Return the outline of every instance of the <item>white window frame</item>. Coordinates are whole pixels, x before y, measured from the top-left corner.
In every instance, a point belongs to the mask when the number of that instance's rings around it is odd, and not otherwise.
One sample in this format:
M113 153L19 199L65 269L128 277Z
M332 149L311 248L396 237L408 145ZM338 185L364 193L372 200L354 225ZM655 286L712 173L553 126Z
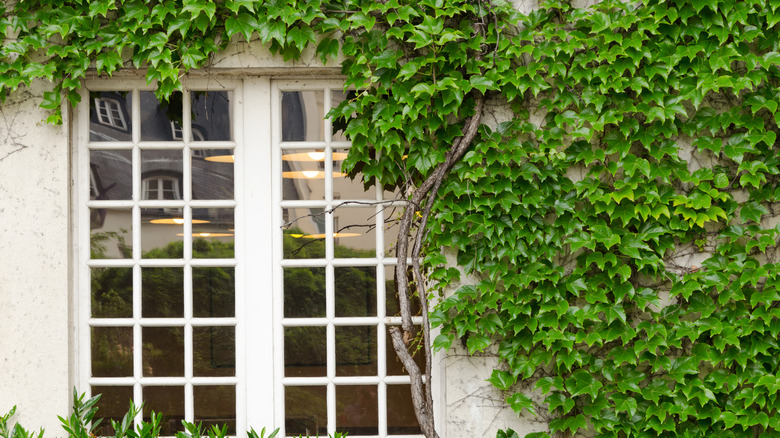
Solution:
M140 141L140 123L132 123L132 142L89 141L89 104L79 104L73 132L74 224L74 306L76 317L73 349L78 364L72 372L79 391L89 392L90 385L121 382L134 385L135 401L142 399L142 383L185 385L185 420L194 419L193 384L236 384L236 433L244 438L248 428L280 428L283 437L285 424L284 385L327 385L328 433L336 432L335 385L376 384L378 389L379 437L387 436L386 385L409 384L409 376L385 376L386 325L400 325L400 317L384 317L384 269L377 269L379 314L375 317L345 318L334 319L332 301L328 306L326 321L328 337L328 376L321 378L284 378L283 327L291 322L283 318L282 279L284 266L298 266L295 260L282 260L282 207L295 201L282 201L282 150L327 146L348 148L349 142L331 142L329 121L325 121L325 142L281 142L281 92L287 91L325 90L326 107L330 105L331 90L342 90L342 80L295 79L285 80L246 76L216 81L185 79L183 98L187 109L189 102L189 90L233 90L233 142L212 142L194 138L189 112L184 110L181 137L173 142ZM133 208L133 230L141 229L140 208L171 207L171 201L143 199L143 179L140 171L141 149L169 148L182 147L186 157L192 157L192 152L205 149L233 149L235 156L235 201L201 201L192 199L190 166L185 165L182 177L183 198L172 203L183 209L185 241L192 242L192 208L216 207L235 207L235 259L193 260L191 243L185 243L183 260L140 260L141 233L134 231L132 241L135 254L133 259L111 260L90 260L89 207ZM185 377L143 377L141 353L140 296L141 266L217 266L235 266L236 308L235 318L236 358L236 377L192 377L192 324L191 299L185 293ZM118 322L134 328L134 378L91 378L90 326L117 326L116 320L90 317L90 267L133 267L135 317ZM133 169L133 197L127 201L90 201L89 147L104 149L132 149ZM374 377L339 377L334 375L334 333L336 325L376 325L378 374ZM132 120L141 120L139 92L155 90L143 80L92 79L85 81L81 102L88 102L89 91L132 91ZM334 266L392 266L398 261L393 258L333 259L333 238L326 245L327 260L313 264L333 271ZM376 233L377 253L385 245L380 228ZM344 201L330 196L322 203L324 208ZM185 288L191 288L192 277L185 268ZM332 222L326 221L326 233L334 233ZM332 160L325 159L325 171L331 170ZM376 206L379 221L384 217L381 206ZM326 191L332 192L332 183L326 178ZM444 387L435 381L434 394ZM436 411L443 414L443 404L437 403ZM390 435L394 437L422 437L418 435ZM377 199L382 199L382 190L377 186ZM327 286L332 297L332 279Z
M181 200L181 193L179 185L179 178L168 176L153 176L151 177L147 177L142 179L142 198L145 200L165 200L163 193L164 193L163 182L168 181L172 182L172 187L174 195L173 200ZM157 182L156 195L155 197L150 197L146 195L149 193L149 184L152 180Z

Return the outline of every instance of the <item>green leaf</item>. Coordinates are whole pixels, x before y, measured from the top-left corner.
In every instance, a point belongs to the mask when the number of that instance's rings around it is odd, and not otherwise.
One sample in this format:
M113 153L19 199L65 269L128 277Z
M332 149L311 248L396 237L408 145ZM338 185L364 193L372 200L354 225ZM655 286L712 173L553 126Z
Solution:
M287 42L294 45L299 51L303 51L309 43L313 43L315 40L315 34L312 28L308 26L295 26L288 30L287 37Z
M760 222L761 218L764 214L768 214L768 210L763 206L754 201L752 201L745 204L743 204L740 210L740 216L744 223L749 221Z
M510 406L517 414L521 414L523 409L527 410L531 413L535 415L536 414L533 401L529 397L522 393L517 393L513 394L506 399L507 402Z
M228 17L225 23L225 27L228 38L231 38L233 35L238 34L243 35L246 41L250 41L252 34L259 26L258 22L254 16L242 11L240 14L234 17Z
M516 377L511 373L504 371L497 370L493 370L491 377L487 380L494 386L499 389L503 390L507 390L516 382Z

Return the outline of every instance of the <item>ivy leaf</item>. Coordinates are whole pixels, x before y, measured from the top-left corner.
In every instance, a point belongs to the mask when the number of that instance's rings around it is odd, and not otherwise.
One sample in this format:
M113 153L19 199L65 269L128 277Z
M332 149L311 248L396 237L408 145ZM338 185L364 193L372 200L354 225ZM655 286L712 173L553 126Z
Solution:
M523 409L529 410L528 411L533 414L536 415L533 401L529 397L522 393L518 392L518 393L513 394L506 399L507 402L510 406L517 414L521 414Z
M265 44L275 41L282 45L286 40L286 35L285 26L283 22L272 20L268 20L259 22L258 29L258 33L262 42Z
M743 204L740 210L740 216L742 220L746 223L749 221L760 222L761 218L764 214L768 214L768 210L763 206L754 201L753 201Z
M303 51L309 43L313 43L316 37L314 32L312 28L308 26L295 26L288 30L287 37L287 42L294 45L299 51Z
M636 411L638 404L635 398L624 394L614 394L612 398L615 404L615 412L627 412L630 418L632 417Z
M232 17L228 17L225 23L225 27L228 38L230 38L237 33L243 35L246 41L250 41L252 34L258 27L258 23L255 17L245 12L241 12L238 16Z
M504 371L497 370L493 370L491 377L487 381L497 388L503 390L507 390L516 382L516 377L511 373Z
M574 372L565 382L567 391L571 393L573 398L574 397L585 394L590 395L592 399L595 399L598 395L599 390L603 387L602 383L594 378L591 374L584 370L581 369Z
M472 76L469 81L472 87L478 89L484 95L488 88L489 90L494 86L494 82L488 78L481 76Z

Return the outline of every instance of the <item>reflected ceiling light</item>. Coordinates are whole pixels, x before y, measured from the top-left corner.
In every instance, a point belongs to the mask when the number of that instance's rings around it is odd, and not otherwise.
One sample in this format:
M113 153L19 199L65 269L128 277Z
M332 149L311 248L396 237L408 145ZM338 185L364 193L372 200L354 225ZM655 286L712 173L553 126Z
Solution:
M311 152L304 152L283 154L281 158L285 161L325 161L325 151L313 151ZM333 152L332 157L333 161L343 161L347 156L347 152Z
M181 225L186 221L182 218L166 218L164 219L155 219L150 221L150 223L155 224L170 224ZM200 220L194 219L190 222L193 224L198 224L211 223L207 220Z
M297 238L318 239L322 239L326 237L326 234L311 234L307 235L297 234L290 234L291 237ZM361 233L333 233L333 238L348 237L354 237L361 236Z
M294 179L320 179L324 178L325 173L324 171L310 170L306 170L302 171L286 171L282 172L283 178ZM333 177L342 177L347 175L345 173L337 172L333 172Z
M217 233L202 232L198 233L192 233L192 237L230 237L235 235L232 233ZM179 236L184 236L183 232L176 235Z
M204 158L206 161L222 163L234 163L235 159L235 156L231 154L232 155L218 155L208 156Z

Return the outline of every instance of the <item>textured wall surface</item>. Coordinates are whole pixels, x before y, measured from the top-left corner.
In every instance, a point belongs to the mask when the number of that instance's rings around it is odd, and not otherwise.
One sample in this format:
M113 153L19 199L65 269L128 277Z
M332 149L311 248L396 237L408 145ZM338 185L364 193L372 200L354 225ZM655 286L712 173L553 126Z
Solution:
M70 334L69 235L69 159L68 120L61 126L51 126L42 122L48 114L38 108L44 86L39 85L16 94L0 107L0 382L0 412L4 414L14 405L18 405L16 419L29 428L46 427L49 435L61 435L57 416L67 413L71 388L69 368L72 364L69 345Z

